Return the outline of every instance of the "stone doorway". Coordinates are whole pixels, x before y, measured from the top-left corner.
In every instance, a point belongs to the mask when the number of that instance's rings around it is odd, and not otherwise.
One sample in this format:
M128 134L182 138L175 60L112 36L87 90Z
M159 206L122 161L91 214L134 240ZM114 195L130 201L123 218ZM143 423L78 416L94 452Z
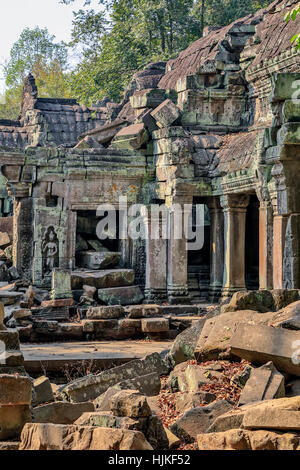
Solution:
M99 223L107 216L98 217L95 210L88 210L86 211L77 211L76 244L75 258L76 260L76 267L95 270L109 268L118 266L120 261L121 256L119 242L119 222L118 213L116 210L116 219L115 234L113 229L106 240L99 239Z
M247 290L259 290L259 201L256 195L254 193L250 198L249 204L247 208L246 219L245 249L245 272L246 286Z

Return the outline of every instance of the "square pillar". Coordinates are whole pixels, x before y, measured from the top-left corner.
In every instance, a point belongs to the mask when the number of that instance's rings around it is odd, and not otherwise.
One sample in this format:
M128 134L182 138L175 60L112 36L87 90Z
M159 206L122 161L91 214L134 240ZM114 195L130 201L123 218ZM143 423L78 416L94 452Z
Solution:
M153 214L145 219L147 233L146 240L146 275L145 296L147 303L161 303L167 301L167 239L162 237L162 218Z
M238 291L246 290L245 273L245 238L246 216L247 207L249 203L249 195L229 195L221 197L221 206L223 207L224 217L224 266L223 289L223 297L225 298L229 297Z
M224 265L224 219L223 210L219 203L219 199L215 198L208 202L208 206L210 211L211 225L211 255L210 278L209 298L213 302L217 301L221 297L223 285Z
M261 290L268 290L273 288L273 210L271 204L265 202L261 202L259 210L259 285Z
M186 217L190 214L186 212L183 202L181 205L181 219L178 217L176 207L179 203L177 199L169 208L169 229L168 252L168 267L167 278L168 300L169 304L188 304L190 301L188 290L188 258L187 243L184 224L185 217ZM188 204L189 204L189 201L184 201Z
M288 215L283 215L275 214L273 220L273 289L284 289L284 253L285 247L286 231L288 219Z

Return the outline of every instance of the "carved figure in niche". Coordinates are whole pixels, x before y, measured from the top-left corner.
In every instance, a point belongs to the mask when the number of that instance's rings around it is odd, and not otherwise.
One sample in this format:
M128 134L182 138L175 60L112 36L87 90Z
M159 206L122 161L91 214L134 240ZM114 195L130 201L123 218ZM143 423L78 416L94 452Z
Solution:
M43 260L43 271L44 275L51 274L52 270L56 267L58 267L59 252L58 243L58 238L53 226L48 227L48 228L44 238L42 246Z

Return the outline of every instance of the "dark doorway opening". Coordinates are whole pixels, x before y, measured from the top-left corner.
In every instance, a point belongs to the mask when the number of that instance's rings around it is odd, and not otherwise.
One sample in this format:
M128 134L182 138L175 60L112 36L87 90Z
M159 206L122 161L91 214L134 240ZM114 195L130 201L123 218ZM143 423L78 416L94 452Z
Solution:
M249 204L247 209L246 220L245 252L245 264L246 286L248 290L259 290L259 201L256 195L251 195Z

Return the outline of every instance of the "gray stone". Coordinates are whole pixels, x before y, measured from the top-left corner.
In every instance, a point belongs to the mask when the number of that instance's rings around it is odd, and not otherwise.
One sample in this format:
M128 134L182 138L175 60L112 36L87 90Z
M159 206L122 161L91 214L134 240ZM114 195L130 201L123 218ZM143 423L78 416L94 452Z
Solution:
M81 403L74 403L62 402L56 401L56 402L40 406L33 409L33 422L38 423L68 424L72 424L84 413L89 412L93 412L95 408L94 407L93 403L89 402Z
M131 305L138 304L145 298L139 286L130 286L128 287L115 287L103 289L98 289L98 299L107 305Z
M35 405L40 405L38 404L53 402L54 398L50 381L47 377L43 376L35 380L34 381L34 390L35 394L34 401Z

